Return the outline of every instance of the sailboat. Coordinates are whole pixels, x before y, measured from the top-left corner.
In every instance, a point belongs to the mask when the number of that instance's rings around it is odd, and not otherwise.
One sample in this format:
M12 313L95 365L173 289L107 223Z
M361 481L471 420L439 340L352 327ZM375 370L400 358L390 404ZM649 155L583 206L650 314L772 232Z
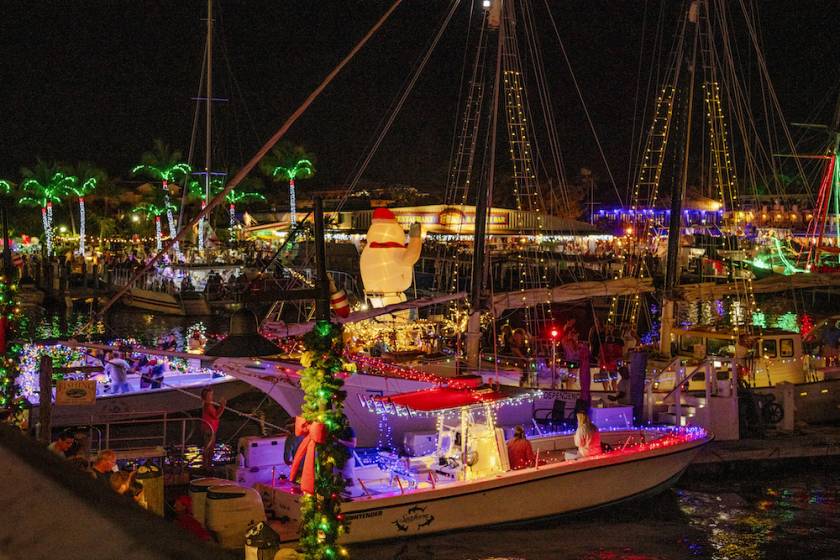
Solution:
M450 211L465 215L470 186L477 199L474 211L473 243L470 293L450 293L450 301L468 298L471 306L469 330L466 337L466 364L456 357L443 362L413 363L400 366L367 356L352 356L359 366L359 372L346 381L348 396L345 410L362 446L380 442L379 425L363 405L366 398L428 388L441 384L458 384L458 377L467 371L481 375L485 382L506 382L495 367L478 361L480 332L478 320L486 306L496 317L509 310L523 310L540 329L547 324L547 304L652 290L651 281L631 278L612 281L582 282L550 288L538 267L529 273L538 279L519 282L517 292L497 294L487 303L485 244L495 170L496 134L499 108L505 106L511 147L515 154L513 163L523 211L531 207L539 222L538 192L530 147L521 139L529 134L524 106L524 90L515 37L501 37L498 30L502 20L507 18L510 31L517 13L511 4L503 14L500 3L492 3L482 14L479 46L472 72L474 79L470 85L462 135L448 200ZM216 360L215 367L255 386L270 395L290 414L295 416L304 397L296 367L284 361L225 359ZM566 398L573 405L576 395L570 392L547 391L534 402L517 407L505 407L503 423L533 425L534 409L555 408L555 399ZM426 431L433 427L427 419L403 416L388 426L390 435L396 443L408 432ZM486 124L491 121L487 161L481 162L489 169L483 181L471 178L481 174L472 168L479 165L477 140L479 123ZM386 308L359 313L365 319L378 313L392 313L400 309L406 296L399 292L380 294L378 288L372 302L394 303ZM405 233L398 226L396 238L385 240L392 251L402 251ZM311 325L283 327L286 335L306 332ZM533 263L522 266L533 268L540 258L525 251ZM432 305L446 303L445 295L425 303ZM630 413L621 420L623 426L632 425L633 419ZM490 99L485 87L488 82L496 94ZM490 64L495 64L495 71L479 76ZM406 302L406 306L420 307L424 302ZM378 222L388 219L387 212L382 212ZM495 51L496 56L483 57ZM357 319L354 313L347 321ZM495 46L490 38L499 40ZM410 238L404 250L411 246Z

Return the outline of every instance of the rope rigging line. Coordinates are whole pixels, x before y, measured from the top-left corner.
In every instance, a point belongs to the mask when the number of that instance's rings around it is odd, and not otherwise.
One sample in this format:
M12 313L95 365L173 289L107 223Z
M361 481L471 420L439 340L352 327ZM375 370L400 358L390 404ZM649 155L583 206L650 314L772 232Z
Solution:
M587 106L563 42L555 19L548 5L548 0L544 1L553 30L560 46L561 51L585 114L591 131L598 147L599 152L608 174L610 178L611 183L620 205L623 205L622 198L610 167Z
M156 263L186 235L196 225L216 207L224 202L226 196L240 183L279 140L283 138L288 130L302 115L314 101L380 28L400 4L403 0L396 0L390 7L341 61L307 97L304 101L294 112L257 152L248 163L244 165L216 196L209 200L205 208L180 230L173 239L168 240L163 249L156 254L145 266L136 271L126 284L106 303L100 311L102 315L117 301L130 290L131 285L144 274L153 268ZM91 322L95 321L92 316Z
M340 211L349 197L355 190L358 183L390 129L412 91L436 47L448 26L461 0L454 0L450 9L421 60L387 119L374 143L347 188L344 195L336 207L336 211Z

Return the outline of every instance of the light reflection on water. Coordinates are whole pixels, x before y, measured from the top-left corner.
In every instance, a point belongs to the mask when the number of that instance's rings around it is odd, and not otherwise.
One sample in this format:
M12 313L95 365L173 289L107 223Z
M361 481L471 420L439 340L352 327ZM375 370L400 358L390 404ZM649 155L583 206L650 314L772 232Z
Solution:
M658 496L595 512L532 524L452 533L408 541L351 547L355 557L377 560L534 560L541 559L604 560L678 560L691 558L721 560L839 559L840 552L840 468L823 466L772 473L754 470L740 475L692 480L684 478L678 487Z
M199 322L205 324L207 336L226 334L228 327L229 317L220 315L187 317L153 314L133 309L117 306L108 312L103 325L106 339L132 337L147 345L152 344L162 335L175 332L184 337L188 328ZM58 311L35 308L24 308L24 314L26 318L23 325L24 336L39 338L47 337L60 338L69 334L87 324L91 316L90 312L75 312L65 315Z

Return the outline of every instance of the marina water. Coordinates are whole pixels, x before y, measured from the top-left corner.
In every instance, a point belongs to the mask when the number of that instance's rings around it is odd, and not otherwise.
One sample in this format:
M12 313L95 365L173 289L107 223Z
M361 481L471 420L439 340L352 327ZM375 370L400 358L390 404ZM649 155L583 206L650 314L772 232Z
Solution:
M790 466L766 471L750 466L726 475L698 476L689 471L674 488L655 496L600 510L554 520L353 547L353 557L375 560L520 560L664 560L697 559L729 560L840 559L840 465L821 464L817 466Z

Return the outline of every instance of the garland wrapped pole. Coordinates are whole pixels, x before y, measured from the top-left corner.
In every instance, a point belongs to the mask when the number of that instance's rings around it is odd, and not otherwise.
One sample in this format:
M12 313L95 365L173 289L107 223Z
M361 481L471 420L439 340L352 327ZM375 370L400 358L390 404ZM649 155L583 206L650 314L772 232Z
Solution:
M11 283L8 275L1 275L0 280L0 421L17 422L24 408L24 400L19 394L19 389L16 381L20 372L18 366L20 351L20 345L11 343L16 325L16 315L18 310L14 293L17 287Z
M342 472L345 462L350 459L349 451L339 440L343 439L349 425L343 410L346 393L343 389L344 379L354 371L355 365L343 359L342 326L330 323L329 283L326 271L323 211L321 198L316 196L314 208L316 259L318 277L316 307L316 322L312 331L303 337L306 350L301 357L301 386L304 391L304 400L300 415L295 421L295 435L304 436L291 466L290 479L294 480L299 471L301 475L301 486L304 496L301 502L300 542L306 558L314 560L332 559L347 556L347 550L337 544L337 540L349 529L341 511L341 497L346 485Z

